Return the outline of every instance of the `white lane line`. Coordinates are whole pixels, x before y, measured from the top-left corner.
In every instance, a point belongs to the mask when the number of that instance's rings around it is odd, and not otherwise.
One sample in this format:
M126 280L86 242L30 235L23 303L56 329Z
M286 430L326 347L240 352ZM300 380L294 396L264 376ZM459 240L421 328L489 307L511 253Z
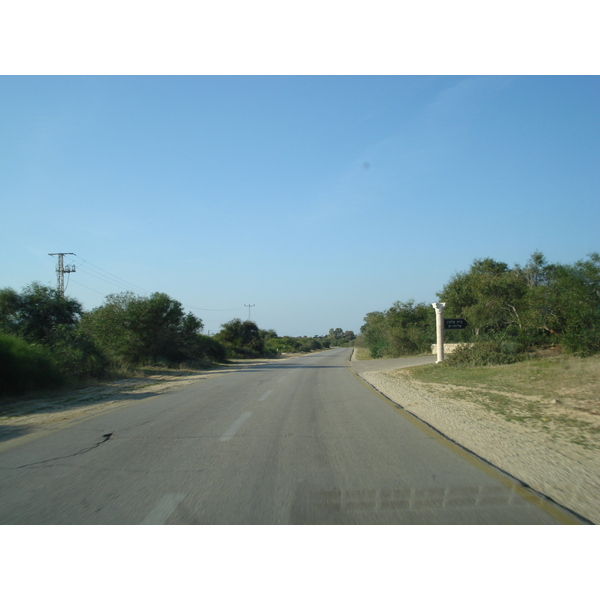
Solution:
M220 441L229 441L243 424L251 415L251 411L249 411L244 413L228 428L220 439Z
M284 380L287 375L288 374L284 375L277 380L277 382L280 382Z
M184 498L185 494L167 494L161 499L155 507L141 523L143 525L161 525L165 523L169 517L175 510L179 504Z
M258 400L260 402L264 401L273 391L274 390L269 390L262 395Z

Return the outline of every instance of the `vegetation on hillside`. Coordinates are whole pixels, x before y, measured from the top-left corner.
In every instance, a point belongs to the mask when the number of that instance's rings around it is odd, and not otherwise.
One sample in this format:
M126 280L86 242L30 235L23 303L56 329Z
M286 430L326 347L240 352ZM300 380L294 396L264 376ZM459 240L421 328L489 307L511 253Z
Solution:
M535 252L524 267L517 265L511 268L505 263L488 258L475 260L468 271L455 274L439 293L439 300L446 303L444 314L445 318L465 318L468 324L466 330L446 331L445 342L478 342L473 346L466 345L447 357L447 364L466 364L479 365L508 363L520 360L536 349L544 347L559 346L565 351L584 356L600 352L600 255L595 253L573 265L549 264L541 252ZM396 302L388 311L367 313L358 343L369 349L373 357L398 356L428 352L431 344L435 343L435 313L431 305Z
M242 321L238 318L222 325L221 331L215 337L226 347L229 358L247 358L276 357L282 354L297 353L306 353L330 348L336 346L348 346L356 337L352 331L344 332L341 328L331 329L328 335L310 337L304 336L300 337L280 336L273 330L262 330L252 321Z
M77 300L60 295L55 289L34 282L19 293L10 288L0 289L0 397L12 396L38 390L49 390L65 384L78 385L112 376L118 373L130 373L142 367L158 366L170 368L202 368L214 363L224 363L230 358L276 357L283 353L309 352L337 345L348 345L355 337L352 332L331 329L329 335L311 338L279 337L274 330L260 330L254 322L235 319L222 325L222 330L213 338L202 334L203 322L190 312L186 313L181 303L165 294L156 292L146 297L127 292L107 296L103 304L86 313Z
M157 292L146 297L127 292L108 296L100 307L86 313L76 299L61 296L53 289L35 282L18 293L10 288L0 289L0 396L4 396L102 378L120 370L153 365L168 367L199 367L233 358L275 357L285 353L310 352L332 347L354 345L368 348L372 357L393 357L430 352L430 345L435 342L435 314L430 304L398 301L385 311L367 313L358 339L352 331L331 328L326 335L310 337L279 336L274 330L261 330L255 322L236 319L222 325L221 331L212 338L202 334L203 322L167 294ZM489 258L475 260L468 271L456 273L439 292L439 299L446 303L445 317L466 319L468 326L464 331L446 331L445 342L470 342L447 357L446 365L460 364L474 366L517 362L539 348L559 347L566 352L583 356L600 352L600 254L594 254L571 265L549 264L542 253L535 252L524 267L508 265Z
M179 302L162 293L155 293L146 298L129 293L108 296L103 305L89 312L84 312L80 303L73 299L61 296L55 289L34 283L24 288L20 294L10 288L0 289L0 397L105 378L113 373L145 365L180 366L196 367L206 365L208 361L225 361L227 353L225 347L216 340L201 334L202 322L190 312L186 314Z
M162 293L155 293L148 297L137 296L130 292L107 296L105 304L82 316L80 329L93 340L106 354L114 364L129 366L144 364L156 364L171 366L183 363L191 365L205 359L218 358L220 356L211 356L205 337L200 334L203 322L191 313L184 313L181 303Z
M407 302L395 302L393 306L386 311L368 313L365 318L365 323L361 328L361 335L358 339L357 344L368 347L373 358L380 358L384 356L394 357L429 352L431 344L435 342L435 316L432 320L432 307L423 303L415 304L414 299Z

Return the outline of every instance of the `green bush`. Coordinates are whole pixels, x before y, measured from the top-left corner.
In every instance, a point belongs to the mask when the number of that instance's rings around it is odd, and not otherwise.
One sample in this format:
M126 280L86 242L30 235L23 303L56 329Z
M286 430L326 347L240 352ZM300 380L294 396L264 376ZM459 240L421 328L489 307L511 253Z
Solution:
M313 352L311 351L322 349L321 343L317 340L313 338L308 338L300 340L300 348L301 352Z
M48 349L27 342L14 336L6 334L0 334L0 396L16 395L38 390L55 388L64 383L64 378L55 362L52 358Z
M0 289L0 330L15 335L32 343L48 343L49 339L57 328L63 326L75 326L83 310L81 304L76 300L61 295L54 289L35 282L27 286L20 295L10 288Z
M264 357L264 352L258 352L247 347L234 346L227 343L225 346L227 354L227 358L247 359L260 358Z
M233 358L259 358L265 356L265 341L256 323L247 320L243 322L239 319L235 319L222 325L222 330L214 337L227 348L228 355Z
M493 340L485 340L469 345L461 345L452 353L447 355L445 362L446 365L467 366L486 366L506 364L511 364L524 359L526 355L522 352L520 344L513 342L504 342Z
M109 295L103 305L84 315L81 321L81 328L116 365L133 366L143 364L155 364L174 365L195 359L196 336L202 328L202 321L190 313L185 313L181 304L164 293L154 293L147 298L128 293Z
M396 302L387 311L368 313L365 319L365 323L361 328L361 334L359 344L369 348L372 358L380 358L384 356L395 357L413 355L428 352L431 344L435 342L435 315L431 307L423 303L416 304L413 299L406 302Z
M387 341L381 340L372 344L369 348L370 354L373 359L381 358L385 355L388 345Z
M71 380L82 381L101 378L107 373L109 366L109 359L97 346L92 339L78 329L63 326L56 329L51 338L49 347L51 351L53 359L63 374Z
M524 268L517 265L512 269L506 264L488 258L475 260L469 271L456 274L439 294L440 300L446 303L445 313L456 318L465 318L469 324L460 341L469 341L470 331L476 336L517 337L530 348L559 345L569 352L584 355L600 352L600 254L591 253L587 260L578 261L571 265L548 263L542 253L535 251ZM459 340L454 337L458 333L450 332L449 340Z
M213 362L224 362L227 357L227 352L225 346L217 340L211 337L200 334L197 334L195 342L191 354L194 359L206 359Z

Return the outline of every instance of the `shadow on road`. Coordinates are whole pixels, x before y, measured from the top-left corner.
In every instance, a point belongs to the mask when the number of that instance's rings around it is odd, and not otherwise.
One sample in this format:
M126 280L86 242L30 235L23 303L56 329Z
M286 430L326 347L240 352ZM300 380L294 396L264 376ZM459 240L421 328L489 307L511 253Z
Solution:
M167 391L161 384L179 384L177 380L166 381L147 378L137 378L117 382L113 382L84 389L59 392L41 397L22 399L15 398L8 402L4 402L0 407L0 419L5 422L0 423L0 442L16 438L25 435L42 426L64 420L64 413L73 413L65 418L84 416L97 409L102 409L110 404L143 400L161 393ZM18 424L10 424L13 419Z
M143 370L143 376L108 382L82 389L63 390L34 397L3 399L0 404L0 441L4 441L22 436L40 427L69 418L83 416L117 403L143 400L172 390L184 385L197 383L209 377L231 373L266 371L274 369L287 370L298 368L307 369L346 369L345 365L319 365L303 364L286 357L282 359L236 359L208 370L187 370L183 371L163 370L154 368Z
M31 428L26 426L20 426L0 425L0 441L5 441L13 439L19 437L28 433L31 431Z

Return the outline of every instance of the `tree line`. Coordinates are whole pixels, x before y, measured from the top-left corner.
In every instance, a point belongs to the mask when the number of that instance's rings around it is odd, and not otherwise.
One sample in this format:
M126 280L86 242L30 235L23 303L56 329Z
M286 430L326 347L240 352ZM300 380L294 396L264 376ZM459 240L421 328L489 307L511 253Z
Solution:
M224 344L230 357L243 358L275 357L285 353L304 353L326 349L335 346L348 346L357 336L351 331L344 331L340 328L330 329L327 335L316 335L312 337L304 336L300 337L284 336L278 336L274 330L261 330L254 322L235 319L222 325L222 330L214 337Z
M490 258L474 260L469 270L455 274L438 293L439 301L447 303L443 314L447 318L463 318L469 323L465 330L445 332L445 342L478 342L475 346L465 347L456 356L451 355L453 361L465 360L476 361L478 352L482 362L490 363L510 362L526 356L528 352L544 347L554 346L575 354L586 355L600 352L600 254L590 254L588 259L569 264L549 263L541 252L535 252L524 266L516 265L512 267ZM368 348L374 358L385 356L392 357L429 352L431 344L436 343L435 314L431 304L409 302L397 302L386 311L367 313L357 343Z
M279 337L274 330L261 330L254 322L235 319L222 325L221 331L213 337L203 335L203 322L192 313L185 311L181 303L164 293L156 292L146 297L127 292L107 296L102 306L86 312L77 300L59 294L55 289L33 282L19 293L11 288L0 289L0 396L18 395L30 391L99 380L143 366L152 366L202 368L234 358L274 357L284 352L309 352L348 342L355 334L332 329L329 336L310 338Z

